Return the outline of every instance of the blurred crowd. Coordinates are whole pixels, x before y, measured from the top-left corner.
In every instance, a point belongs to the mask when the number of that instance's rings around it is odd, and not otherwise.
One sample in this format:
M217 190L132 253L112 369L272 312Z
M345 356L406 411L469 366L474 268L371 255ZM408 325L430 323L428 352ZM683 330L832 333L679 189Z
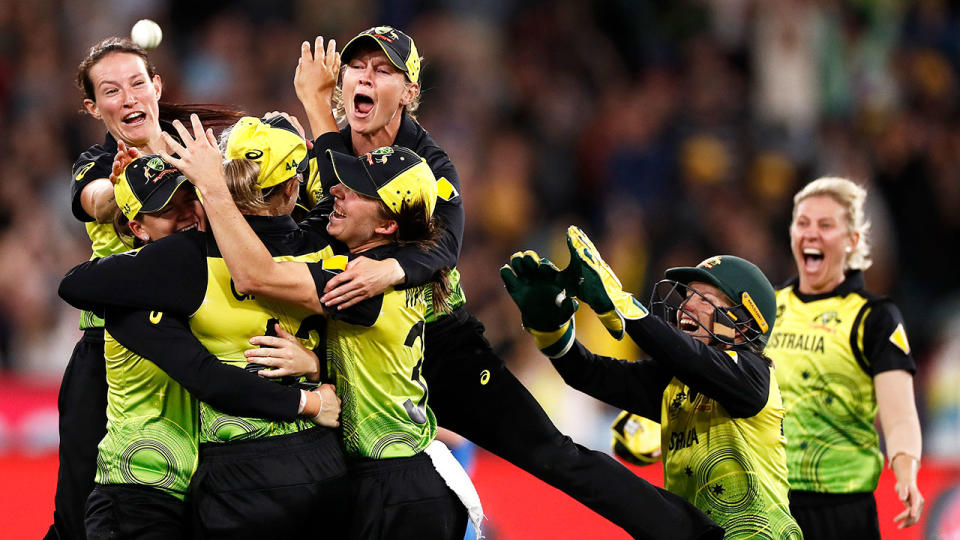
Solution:
M515 0L313 0L206 2L175 0L0 0L0 306L0 371L58 378L77 338L77 313L56 297L57 282L70 267L89 257L89 241L70 211L70 165L83 149L104 139L102 124L81 113L74 70L90 45L108 35L126 35L137 18L152 18L164 28L163 44L150 55L163 78L165 101L230 104L256 115L275 109L303 115L291 85L301 42L320 35L343 43L362 29L387 22L412 34L425 61L420 121L449 153L460 173L468 220L460 266L472 310L487 326L487 335L562 428L589 446L608 446L607 421L615 413L564 386L521 329L518 313L503 290L497 270L515 250L535 249L566 265L563 231L571 223L587 229L629 290L643 298L668 266L694 264L712 253L734 253L758 263L776 285L795 274L787 232L793 194L806 182L824 174L849 177L867 186L875 263L866 276L869 290L891 296L902 310L919 369L917 380L927 453L960 456L960 257L956 248L960 227L960 4L946 0L688 0L668 2L645 0L523 2ZM597 352L623 357L640 355L629 344L608 342L591 317L581 316L577 330Z

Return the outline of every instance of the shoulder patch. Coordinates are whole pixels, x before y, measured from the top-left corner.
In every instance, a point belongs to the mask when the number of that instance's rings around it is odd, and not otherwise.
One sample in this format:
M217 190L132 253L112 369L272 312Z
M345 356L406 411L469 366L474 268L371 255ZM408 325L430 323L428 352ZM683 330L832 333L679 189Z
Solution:
M90 169L92 169L96 162L90 162L78 168L75 174L75 180L80 181Z
M910 346L908 342L905 330L902 323L899 323L889 337L889 341L895 345L906 354L910 355Z
M348 261L348 257L344 255L336 255L331 257L323 259L321 267L325 270L332 271L344 271Z
M444 177L437 180L438 197L446 201L448 201L460 195L459 194L451 182L450 182Z
M730 356L733 361L738 364L738 355L736 351L729 350L725 350L727 351L723 351L729 356Z

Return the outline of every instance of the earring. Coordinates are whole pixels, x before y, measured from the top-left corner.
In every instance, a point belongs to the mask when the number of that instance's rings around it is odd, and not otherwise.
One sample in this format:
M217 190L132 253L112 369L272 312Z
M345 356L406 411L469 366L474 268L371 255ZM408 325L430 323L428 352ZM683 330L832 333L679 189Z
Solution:
M851 253L852 251L852 247L848 246L847 245L844 249L845 252L847 253Z

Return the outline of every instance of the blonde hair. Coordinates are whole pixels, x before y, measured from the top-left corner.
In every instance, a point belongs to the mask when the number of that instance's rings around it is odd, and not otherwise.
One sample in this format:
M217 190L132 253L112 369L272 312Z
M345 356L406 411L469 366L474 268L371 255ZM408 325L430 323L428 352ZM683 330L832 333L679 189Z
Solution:
M343 74L348 65L345 64L341 66L337 84L334 89L332 100L332 108L334 117L338 125L342 126L346 124L347 120L342 88ZM406 114L416 121L415 113L419 107L421 96L421 91L417 91L410 103L403 107ZM405 80L405 89L416 83L411 82L404 72ZM425 59L420 57L421 65Z
M848 179L839 177L821 177L809 183L794 196L794 203L792 220L795 220L799 204L806 199L817 196L828 196L843 207L847 228L850 234L859 233L859 241L845 259L844 269L867 270L872 264L869 238L870 222L866 219L864 208L867 192L865 188Z

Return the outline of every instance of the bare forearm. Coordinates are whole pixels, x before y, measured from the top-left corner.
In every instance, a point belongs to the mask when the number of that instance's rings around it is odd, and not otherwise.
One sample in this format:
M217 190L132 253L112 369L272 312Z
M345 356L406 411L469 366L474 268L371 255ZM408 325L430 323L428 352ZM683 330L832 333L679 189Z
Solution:
M922 441L920 425L916 408L911 374L902 370L894 370L878 374L874 380L877 397L880 424L885 438L888 458L892 460L896 455L902 453L919 459L922 451Z
M338 129L330 104L329 97L324 98L321 94L302 101L305 109L312 134L314 139L325 133L334 132Z
M115 199L113 184L107 179L103 178L94 181L87 185L83 190L81 194L81 204L84 210L99 223L110 223L119 211Z

